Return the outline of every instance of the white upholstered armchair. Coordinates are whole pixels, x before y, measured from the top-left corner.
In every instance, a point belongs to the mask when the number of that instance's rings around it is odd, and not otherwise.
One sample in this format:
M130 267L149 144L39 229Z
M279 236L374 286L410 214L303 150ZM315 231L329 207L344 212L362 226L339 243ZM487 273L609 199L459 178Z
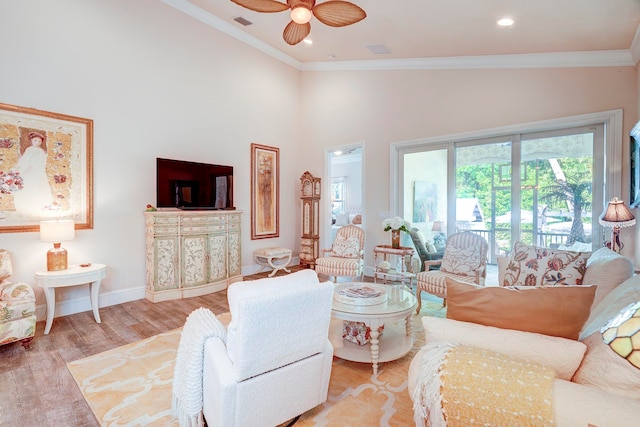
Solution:
M226 344L218 338L209 338L205 344L203 382L203 413L209 427L275 426L288 421L326 401L333 355L333 351L328 336L334 285L330 282L320 283L314 270L302 270L286 276L234 283L228 289L229 306L232 317L227 329Z
M349 225L340 228L337 233L331 249L323 249L322 256L316 260L315 269L317 273L333 277L336 282L338 277L343 276L347 276L351 277L355 280L362 277L364 270L364 245L365 233L363 229L354 225Z

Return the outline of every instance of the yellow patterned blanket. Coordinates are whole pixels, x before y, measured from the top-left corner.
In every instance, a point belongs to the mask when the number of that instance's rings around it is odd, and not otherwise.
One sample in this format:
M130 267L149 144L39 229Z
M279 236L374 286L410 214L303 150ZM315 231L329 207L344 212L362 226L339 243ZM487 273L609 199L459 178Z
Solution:
M553 426L552 389L555 372L552 368L495 352L478 348L449 343L434 342L427 344L428 349L423 353L417 385L413 395L414 407L414 420L417 426L424 426L426 422L429 427L450 426Z

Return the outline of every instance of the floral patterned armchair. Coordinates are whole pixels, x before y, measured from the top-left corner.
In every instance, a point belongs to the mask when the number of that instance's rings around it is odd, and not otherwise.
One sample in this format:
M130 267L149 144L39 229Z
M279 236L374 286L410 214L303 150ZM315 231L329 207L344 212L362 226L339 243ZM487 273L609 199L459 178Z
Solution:
M484 285L486 274L486 268L488 248L488 243L482 236L469 232L462 232L451 235L447 240L444 256L439 260L425 261L424 271L417 274L417 285L416 294L418 301L417 314L421 308L421 292L425 291L443 299L446 306L447 287L445 279L450 278L460 281ZM440 270L429 270L431 266L440 264Z
M36 317L35 313L36 305L35 295L32 287L25 283L12 283L9 279L12 273L12 267L8 251L0 248L0 345L8 344L16 341L20 341L25 349L29 350L35 333L36 325Z

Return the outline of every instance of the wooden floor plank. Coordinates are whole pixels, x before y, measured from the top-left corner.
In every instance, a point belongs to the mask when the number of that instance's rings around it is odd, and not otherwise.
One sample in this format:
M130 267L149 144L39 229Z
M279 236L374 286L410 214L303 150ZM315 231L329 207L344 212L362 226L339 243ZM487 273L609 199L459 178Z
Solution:
M226 291L185 299L153 303L143 299L100 309L101 325L95 322L92 311L55 318L49 335L43 335L45 322L38 322L32 350L26 352L18 342L0 346L0 426L82 426L93 427L99 425L65 365L70 362L183 326L188 315L198 307L207 307L217 315L229 311ZM269 271L243 278L250 280L267 277ZM276 276L287 274L280 270Z

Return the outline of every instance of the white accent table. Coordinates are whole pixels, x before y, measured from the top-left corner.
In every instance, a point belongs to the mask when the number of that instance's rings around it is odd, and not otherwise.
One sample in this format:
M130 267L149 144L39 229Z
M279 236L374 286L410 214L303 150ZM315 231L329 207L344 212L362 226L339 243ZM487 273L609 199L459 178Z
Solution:
M389 245L377 245L374 249L374 261L375 265L374 278L374 284L380 279L386 284L387 280L394 281L399 281L404 284L407 280L410 288L413 284L413 279L417 276L412 272L408 271L408 266L410 266L412 257L414 253L414 249L409 247L404 247L394 248ZM397 266L385 272L378 267L381 261L392 261L392 264Z
M334 355L345 360L372 364L374 376L378 374L378 363L396 360L408 354L413 346L412 323L411 319L413 311L417 305L417 300L413 293L403 285L389 285L387 289L387 298L384 303L373 305L353 305L340 302L334 298L332 305L332 318L329 337L334 349ZM371 329L370 336L370 343L366 345L355 344L342 338L342 324L344 320L362 322ZM383 334L378 334L378 328L384 324Z
M66 270L52 271L39 271L35 273L35 284L43 288L46 300L47 310L46 324L44 334L48 334L51 328L55 309L55 289L57 288L88 284L90 285L90 291L91 301L94 317L97 323L101 323L99 312L98 298L100 285L102 280L106 275L106 265L92 263L85 266L75 265L70 266Z

